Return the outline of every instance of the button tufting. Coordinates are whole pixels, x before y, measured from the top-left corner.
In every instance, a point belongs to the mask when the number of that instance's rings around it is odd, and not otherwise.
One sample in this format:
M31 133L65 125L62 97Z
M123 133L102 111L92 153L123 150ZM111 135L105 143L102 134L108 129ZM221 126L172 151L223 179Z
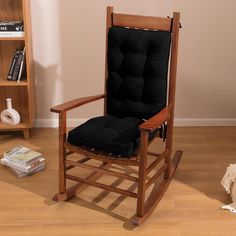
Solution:
M171 36L169 32L159 31L152 31L136 29L128 29L120 27L111 27L109 31L108 40L108 68L109 74L107 84L108 97L107 98L107 106L108 114L124 116L131 116L148 119L166 106L166 92L167 80L168 62ZM118 84L117 73L119 76L119 82Z

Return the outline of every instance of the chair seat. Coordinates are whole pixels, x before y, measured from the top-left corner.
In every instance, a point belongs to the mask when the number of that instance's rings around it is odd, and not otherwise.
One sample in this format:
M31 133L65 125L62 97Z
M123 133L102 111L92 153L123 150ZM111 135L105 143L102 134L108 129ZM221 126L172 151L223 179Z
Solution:
M132 155L135 151L139 144L140 136L140 132L138 128L143 121L139 119L131 117L120 118L107 115L109 116L102 116L93 118L89 120L83 124L77 127L69 132L67 142L73 145L80 146L84 146L110 153L113 155L128 157Z

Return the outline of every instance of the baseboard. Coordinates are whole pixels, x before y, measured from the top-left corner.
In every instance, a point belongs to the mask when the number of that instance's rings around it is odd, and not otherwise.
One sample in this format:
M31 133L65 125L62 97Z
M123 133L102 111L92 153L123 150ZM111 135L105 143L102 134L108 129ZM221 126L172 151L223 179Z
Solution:
M176 118L174 122L175 127L192 126L236 126L236 118ZM47 127L54 128L58 127L58 119L37 119L35 122L34 127L42 127L46 128ZM85 122L88 119L68 119L67 122L67 126L70 127L75 127Z
M36 119L35 124L34 122L34 127L51 128L57 128L58 126L58 119ZM86 122L87 119L67 119L67 127L75 127L85 122Z
M176 118L174 122L174 126L194 126L236 126L236 118Z

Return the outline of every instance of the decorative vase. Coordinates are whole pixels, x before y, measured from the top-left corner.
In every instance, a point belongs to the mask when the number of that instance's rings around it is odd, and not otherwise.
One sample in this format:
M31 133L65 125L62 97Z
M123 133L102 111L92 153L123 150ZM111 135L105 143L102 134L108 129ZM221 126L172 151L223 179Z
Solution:
M7 103L7 109L1 112L1 122L7 124L14 125L18 125L16 124L20 123L20 116L18 112L14 109L12 107L12 100L11 98L8 98L6 99Z

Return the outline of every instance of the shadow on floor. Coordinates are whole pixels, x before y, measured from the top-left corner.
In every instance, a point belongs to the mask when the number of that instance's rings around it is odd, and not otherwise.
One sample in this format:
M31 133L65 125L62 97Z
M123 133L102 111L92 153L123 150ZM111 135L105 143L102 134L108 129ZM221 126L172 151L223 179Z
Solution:
M185 141L185 145L176 145L183 149L184 153L178 169L174 177L180 184L177 189L174 185L170 187L171 195L188 195L188 191L193 192L200 192L210 199L214 199L223 204L228 204L231 200L220 185L220 181L228 164L233 163L235 156L235 149L233 148L225 152L226 146L216 146L204 143L198 146L192 145L194 146L187 145ZM3 138L5 146L0 148L0 151L8 149L12 144L17 145L24 145L37 148L40 147L43 139L48 139L48 142L44 142L43 149L41 150L47 161L47 166L46 170L26 178L18 179L10 173L4 167L0 166L0 176L1 182L15 186L40 196L44 198L44 203L49 206L57 203L52 200L53 194L57 192L58 171L57 168L57 139L55 138L57 135L57 129L44 129L43 133L41 129L34 129L32 132L32 139L29 141L24 140L23 137L15 137L7 136ZM129 222L133 215L123 216L115 211L127 198L123 196L114 197L107 207L100 206L100 204L105 198L109 198L109 193L105 191L102 191L89 200L79 195L68 202L74 204L93 210L101 212L114 218L122 222L123 226L126 230L133 230L135 227ZM111 183L114 188L123 183L119 178ZM138 188L136 185L131 185L127 190L133 191ZM128 173L135 171L129 167L125 167L125 172ZM133 204L132 212L135 212L136 199ZM177 138L178 142L181 142L181 138Z

